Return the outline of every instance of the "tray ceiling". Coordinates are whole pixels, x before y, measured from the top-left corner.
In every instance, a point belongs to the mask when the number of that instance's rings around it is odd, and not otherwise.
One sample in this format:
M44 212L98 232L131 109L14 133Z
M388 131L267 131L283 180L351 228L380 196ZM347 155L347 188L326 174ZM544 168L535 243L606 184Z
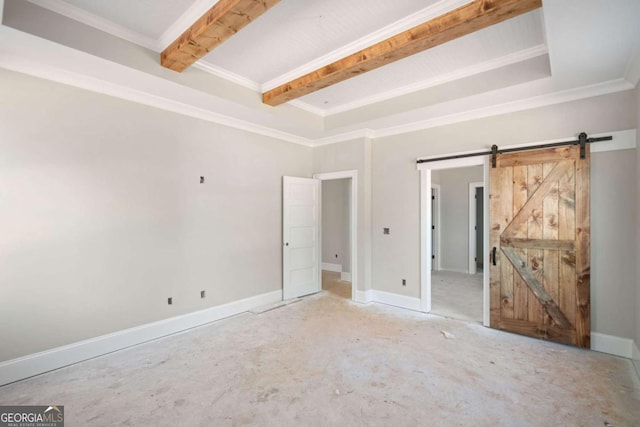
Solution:
M27 32L102 58L110 58L86 48L88 41L74 44L63 21L51 19L43 25L28 22L34 10L23 5L35 5L152 50L158 57L156 70L141 69L139 60L120 64L166 80L168 84L185 84L210 105L230 105L222 109L195 107L205 116L227 123L247 123L239 127L249 128L259 122L260 133L294 132L288 140L334 140L340 135L370 134L381 126L396 129L415 129L415 123L427 120L432 124L439 117L464 117L464 111L484 111L494 104L515 105L529 98L534 103L565 99L573 91L595 94L634 87L640 75L640 1L634 0L569 0L543 0L543 7L320 90L278 107L266 106L259 101L262 93L362 49L471 2L466 0L283 0L216 48L183 74L170 74L159 65L159 53L214 4L214 0L30 0L0 0L5 2L5 16L20 22ZM175 105L189 105L188 96L166 86ZM212 74L210 86L206 82L202 70ZM69 70L80 70L75 63L68 63ZM43 13L34 13L32 19L42 19ZM106 50L105 40L96 46ZM35 66L32 74L42 73ZM125 80L121 84L134 85Z

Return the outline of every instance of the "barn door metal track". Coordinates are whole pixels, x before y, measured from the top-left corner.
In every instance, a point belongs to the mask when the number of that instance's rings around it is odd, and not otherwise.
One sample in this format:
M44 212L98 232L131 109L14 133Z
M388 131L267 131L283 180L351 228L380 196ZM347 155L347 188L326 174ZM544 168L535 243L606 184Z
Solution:
M456 159L480 156L491 155L492 161L492 168L496 167L497 154L523 151L539 149L572 145L580 145L580 158L585 159L585 148L587 143L592 143L602 141L608 141L613 139L612 136L599 137L595 138L589 138L587 134L583 132L578 135L578 140L527 146L500 150L497 145L493 145L491 151L463 154L425 159L417 159L418 164L438 161Z

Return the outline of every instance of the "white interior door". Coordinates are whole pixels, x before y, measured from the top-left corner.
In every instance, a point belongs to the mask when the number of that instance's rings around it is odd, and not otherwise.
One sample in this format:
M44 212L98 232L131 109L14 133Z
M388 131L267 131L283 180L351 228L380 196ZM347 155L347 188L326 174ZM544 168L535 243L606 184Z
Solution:
M283 181L283 299L290 299L318 292L321 290L320 261L320 180L284 176Z

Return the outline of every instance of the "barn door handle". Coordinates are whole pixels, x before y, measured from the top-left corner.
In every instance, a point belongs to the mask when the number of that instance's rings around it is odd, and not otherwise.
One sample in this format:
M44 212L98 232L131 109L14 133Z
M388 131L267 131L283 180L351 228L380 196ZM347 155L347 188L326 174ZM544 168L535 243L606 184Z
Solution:
M492 261L494 266L497 265L496 260L496 256L497 248L495 247L493 247L492 252Z

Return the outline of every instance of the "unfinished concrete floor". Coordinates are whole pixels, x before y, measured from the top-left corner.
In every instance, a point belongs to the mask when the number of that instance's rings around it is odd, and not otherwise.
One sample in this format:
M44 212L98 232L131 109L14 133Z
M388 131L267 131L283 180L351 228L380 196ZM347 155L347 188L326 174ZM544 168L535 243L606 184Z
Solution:
M293 304L259 314L245 314L0 388L0 404L64 404L68 426L213 426L236 425L295 426L355 425L434 426L606 426L631 426L640 424L640 383L629 360L491 330L477 324L461 322L375 304L358 305L333 292L326 291ZM455 335L446 339L441 331Z
M483 313L483 279L482 274L475 274L471 275L462 273L445 271L434 271L432 274L432 313L456 319L478 322L482 323Z

